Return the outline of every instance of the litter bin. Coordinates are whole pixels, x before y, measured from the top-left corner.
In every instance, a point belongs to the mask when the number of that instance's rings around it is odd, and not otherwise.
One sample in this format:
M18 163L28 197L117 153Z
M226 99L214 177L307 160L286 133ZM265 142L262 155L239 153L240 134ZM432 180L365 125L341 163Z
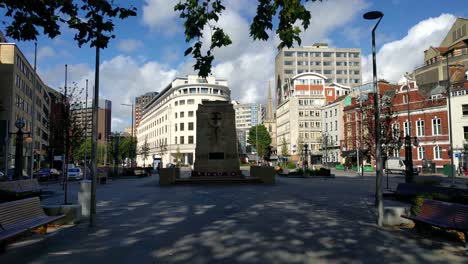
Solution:
M83 217L89 217L90 213L91 190L91 180L84 180L80 182L80 189L78 193L78 201L81 206L81 212Z

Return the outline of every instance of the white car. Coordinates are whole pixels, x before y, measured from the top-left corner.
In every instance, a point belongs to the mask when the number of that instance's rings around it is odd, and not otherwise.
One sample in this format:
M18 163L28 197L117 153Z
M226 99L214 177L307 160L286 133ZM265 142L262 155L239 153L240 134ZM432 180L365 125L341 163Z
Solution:
M68 168L68 178L69 180L73 179L75 180L79 180L83 179L83 173L81 169L82 168L76 167L72 168Z

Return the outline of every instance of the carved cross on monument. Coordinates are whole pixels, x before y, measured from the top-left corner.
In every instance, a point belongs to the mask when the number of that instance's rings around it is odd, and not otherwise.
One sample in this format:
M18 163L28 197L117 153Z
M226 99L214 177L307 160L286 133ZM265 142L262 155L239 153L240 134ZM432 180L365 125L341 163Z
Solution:
M215 141L217 144L218 140L218 131L221 125L221 120L222 120L220 112L213 112L212 115L211 121L210 123L214 128Z

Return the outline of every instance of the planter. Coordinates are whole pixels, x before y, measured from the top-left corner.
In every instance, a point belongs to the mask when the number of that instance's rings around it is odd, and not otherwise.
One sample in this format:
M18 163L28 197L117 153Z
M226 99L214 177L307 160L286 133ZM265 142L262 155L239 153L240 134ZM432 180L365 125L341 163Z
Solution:
M257 166L251 166L250 171L250 176L253 177L259 178L263 183L270 184L275 184L275 171L273 167Z
M176 179L179 178L180 178L180 169L178 168L161 168L159 172L159 184L162 185L170 185L174 183L175 183Z
M61 219L56 221L55 223L59 225L71 225L78 224L80 221L82 216L81 211L81 206L78 204L70 204L68 205L53 205L43 206L44 211L47 215L52 216L65 215L65 217Z

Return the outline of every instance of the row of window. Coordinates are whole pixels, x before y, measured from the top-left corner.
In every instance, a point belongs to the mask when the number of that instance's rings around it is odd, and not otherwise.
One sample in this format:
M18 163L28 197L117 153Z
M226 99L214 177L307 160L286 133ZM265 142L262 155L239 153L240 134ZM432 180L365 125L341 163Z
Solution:
M27 63L24 62L19 55L16 55L16 64L17 66L20 70L27 78L28 80L32 81L34 76L34 72L28 68Z
M418 160L422 160L427 159L426 154L426 147L424 146L419 146L417 149L417 156ZM442 159L442 148L439 146L434 146L433 149L433 154L434 152L433 158L434 160L438 160Z
M299 128L321 128L321 121L302 121L300 122L299 123Z
M180 113L176 112L175 115L176 120L178 118L184 118L185 116L185 112L181 111L183 112L178 112ZM194 115L194 111L188 111L188 115L186 116L190 117L193 117Z
M300 106L304 106L311 105L321 106L324 105L324 100L322 99L299 99L298 102Z
M334 64L337 66L359 66L360 64L360 62L354 62L338 61L334 63L331 61L298 61L297 60L296 65L301 66L321 66L323 63L323 66L331 66ZM284 63L285 66L290 66L294 65L294 61L288 60L284 61ZM358 74L360 73L356 73L354 74Z
M214 88L199 87L195 87L193 88L189 88L179 89L178 92L179 95L184 94L207 94L224 95L224 91L220 89Z
M194 144L194 136L188 136L187 138L187 140L188 138L187 143L185 143L185 137L183 136L177 137L177 136L173 139L175 139L175 144L190 144Z
M185 123L181 123L177 124L173 124L175 125L175 131L177 132L179 127L179 131L184 131L185 127ZM193 131L194 129L194 123L192 122L188 122L188 129L189 131Z
M330 111L324 111L325 113L325 118L332 117L333 110L328 110ZM337 116L338 112L337 110L339 110L335 108L334 111L334 116Z
M435 136L442 135L442 126L441 119L436 117L432 120L432 135ZM425 121L423 120L418 120L415 122L416 126L416 136L420 137L426 135L425 130ZM393 128L394 137L399 137L400 135L400 125L399 123L395 123L394 122L392 130ZM408 135L409 131L409 125L410 125L408 121L403 122L404 130L404 136Z
M305 85L319 85L324 84L324 80L320 79L298 79L294 81L296 84Z
M335 128L334 130L337 131L338 129L338 122L339 121L335 120ZM330 122L330 131L333 131L333 126L333 122ZM325 123L325 131L328 132L328 123Z
M300 132L299 135L300 138L304 139L308 139L317 140L321 139L321 133L319 132Z
M333 57L335 54L335 57L342 58L350 57L351 58L358 58L360 57L360 53L356 52L309 52L303 52L285 51L284 54L285 57L295 57L293 56L302 57Z
M299 117L315 117L313 116L317 117L320 117L321 113L321 111L319 110L313 111L315 110L310 110L312 111L299 111Z

